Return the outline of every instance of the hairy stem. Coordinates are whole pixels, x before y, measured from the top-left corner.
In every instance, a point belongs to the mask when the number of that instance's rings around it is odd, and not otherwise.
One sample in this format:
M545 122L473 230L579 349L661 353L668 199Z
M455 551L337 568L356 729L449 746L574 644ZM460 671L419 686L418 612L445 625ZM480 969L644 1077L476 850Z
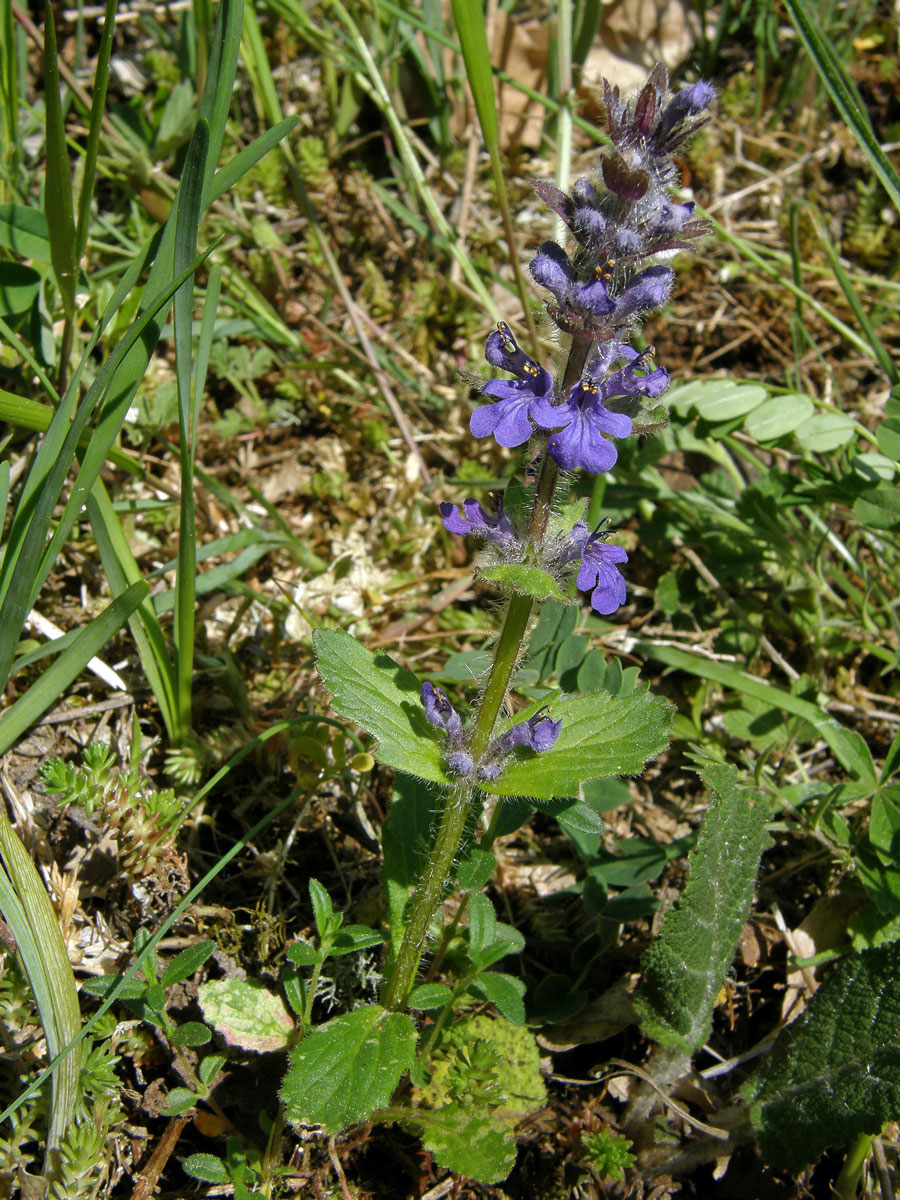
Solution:
M465 827L474 792L471 788L461 787L449 792L427 866L420 885L413 899L409 921L395 961L389 970L382 993L382 1002L387 1009L402 1009L413 985L425 943L429 922L443 895Z
M424 947L429 923L444 893L476 793L475 788L461 786L449 792L422 881L412 901L409 920L396 958L388 971L382 993L382 1002L387 1009L402 1008L414 983ZM490 744L528 628L535 602L530 596L514 595L508 601L503 623L495 648L493 661L472 734L470 751L477 764ZM544 538L560 473L558 465L545 453L535 493L528 529L529 538L537 546ZM562 395L566 394L581 376L592 343L583 339L573 339L562 381Z

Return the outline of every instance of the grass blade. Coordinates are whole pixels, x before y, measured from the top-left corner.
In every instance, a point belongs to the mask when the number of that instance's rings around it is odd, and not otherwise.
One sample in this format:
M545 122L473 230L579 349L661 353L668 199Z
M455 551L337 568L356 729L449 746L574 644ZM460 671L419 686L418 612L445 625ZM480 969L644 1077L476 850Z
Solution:
M785 0L785 6L796 31L814 62L817 71L843 120L853 135L896 208L900 213L900 175L889 160L875 137L869 120L845 74L844 70L830 40L810 16L802 0Z
M53 10L49 2L45 6L44 62L45 82L46 136L46 171L45 204L53 266L67 319L72 319L75 311L75 289L77 264L72 184L60 94L60 81L56 35Z
M129 618L129 627L136 644L145 676L160 710L170 743L174 743L178 727L175 676L166 641L152 601L148 595ZM98 479L88 499L87 510L105 574L113 596L117 597L143 578L103 482Z
M90 122L85 152L84 167L78 205L78 220L75 238L75 259L77 267L86 246L91 202L94 192L100 135L106 99L109 68L118 0L106 0L103 28L91 93L92 97Z
M529 290L522 271L509 205L499 139L499 126L497 114L492 64L486 34L484 6L480 0L452 0L452 10L461 46L463 58L485 145L490 156L496 198L500 207L506 241L533 352L539 356L540 346Z
M48 1058L54 1060L77 1037L81 1029L80 1009L72 970L57 918L40 875L5 814L0 814L0 910L13 936L33 994L47 1043ZM53 1072L51 1108L43 1175L51 1183L59 1176L59 1146L72 1119L78 1095L81 1055L80 1045L74 1045Z
M280 121L243 149L215 174L206 203L211 205L235 185L248 171L297 126L298 117L289 117Z
M174 299L174 335L180 432L180 508L178 566L175 588L175 662L177 719L178 725L176 745L183 743L190 731L195 620L196 554L196 532L193 487L198 395L192 388L192 336L193 280L192 274L176 293ZM208 122L202 117L196 126L188 151L181 183L174 247L175 270L181 270L194 257L198 237L209 142Z
M0 754L5 753L39 716L55 702L82 671L90 659L94 657L120 628L149 592L148 584L141 580L114 600L84 629L51 666L0 718Z
M24 509L21 500L14 520L21 519L26 528L16 564L4 562L4 572L8 578L8 588L0 613L0 682L5 686L18 639L25 617L53 564L105 462L107 453L118 430L107 420L105 429L91 440L80 471L53 536L45 551L46 535L53 510L59 498L74 453L91 412L121 370L131 349L142 337L181 284L212 251L212 247L191 264L182 277L176 277L124 336L88 390L68 430L59 456L52 464L39 490Z

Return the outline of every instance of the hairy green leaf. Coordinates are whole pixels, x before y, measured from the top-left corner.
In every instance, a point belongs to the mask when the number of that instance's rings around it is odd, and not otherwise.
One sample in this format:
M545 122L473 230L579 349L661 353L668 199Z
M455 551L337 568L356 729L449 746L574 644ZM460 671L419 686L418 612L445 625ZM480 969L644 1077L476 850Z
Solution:
M440 745L427 720L419 698L422 685L415 675L401 667L383 652L372 653L345 632L317 630L314 635L318 669L325 686L332 695L332 708L342 716L354 722L378 739L377 760L385 765L419 778L446 784L450 782L442 766Z
M257 1053L266 1053L285 1049L294 1024L280 997L270 992L260 981L223 978L202 984L198 990L198 999L205 1018L223 1038L226 1044Z
M473 993L493 1003L501 1014L514 1025L525 1025L525 1008L524 1003L525 985L520 979L502 972L486 971L480 974L470 989Z
M322 1124L332 1133L365 1119L387 1104L403 1073L412 1066L416 1044L416 1032L412 1021L406 1014L392 1013L377 1005L369 1005L344 1014L316 1028L293 1051L289 1070L281 1091L287 1118L294 1125Z
M643 982L635 1001L646 1034L666 1046L689 1052L702 1045L707 1038L716 997L733 958L735 946L748 911L761 855L769 842L764 827L768 813L763 797L740 784L737 770L727 765L708 766L701 775L711 794L711 802L696 846L689 858L689 879L678 905L666 914L658 937L642 960Z
M494 584L506 594L514 593L529 596L539 601L553 599L563 603L569 603L568 598L551 575L539 568L510 563L506 563L485 569L478 572L481 578Z
M833 967L803 1017L782 1031L773 1049L742 1089L766 1159L794 1171L817 1159L826 1148L840 1146L863 1134L877 1134L886 1123L900 1117L900 942L894 942L843 961Z
M216 943L211 940L203 940L189 947L180 953L168 964L163 973L160 981L164 987L169 987L193 975L207 960L216 951Z
M515 1143L508 1131L491 1124L481 1112L473 1116L460 1108L449 1106L443 1109L429 1113L427 1121L423 1121L423 1143L441 1167L486 1184L502 1182L509 1174L515 1162L516 1152Z
M670 708L663 699L642 691L618 698L603 692L550 704L550 717L562 721L562 729L554 747L539 754L534 752L507 766L499 778L482 784L483 790L494 795L531 797L537 799L565 798L576 795L581 784L595 779L639 772L646 761L665 747L671 720ZM520 712L507 726L523 718Z

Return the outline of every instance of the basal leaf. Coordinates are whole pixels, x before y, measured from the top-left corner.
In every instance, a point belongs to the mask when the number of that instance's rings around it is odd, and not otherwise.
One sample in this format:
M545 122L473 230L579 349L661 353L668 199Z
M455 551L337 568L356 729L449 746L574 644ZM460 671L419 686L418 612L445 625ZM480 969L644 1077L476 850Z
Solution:
M480 578L493 583L505 593L514 593L529 596L539 601L553 599L563 603L570 602L553 577L539 568L510 563L505 563L479 571Z
M226 1044L257 1053L266 1053L284 1049L295 1026L281 998L268 990L258 981L224 978L201 984L198 990L198 999L205 1018L223 1038Z
M643 982L634 1002L646 1033L665 1046L691 1053L707 1039L716 998L731 963L740 931L749 909L759 861L768 841L764 826L768 813L763 797L740 784L738 773L733 767L713 765L701 773L712 798L697 843L689 858L689 878L679 903L665 915L659 935L642 960Z
M452 1106L428 1114L428 1121L423 1123L423 1143L441 1167L484 1184L499 1183L506 1179L515 1164L516 1146L510 1133L486 1119L483 1113L472 1115L458 1107Z
M595 779L639 772L646 761L665 747L671 722L670 708L663 699L642 691L618 698L602 692L550 704L550 717L562 721L562 729L554 748L540 753L531 752L507 766L499 778L481 785L486 792L496 795L549 799L570 797L577 794L581 784ZM514 720L523 719L520 712Z
M862 1134L877 1134L886 1123L900 1117L900 942L894 942L835 964L814 996L804 1016L783 1030L772 1050L742 1089L766 1159L793 1172L818 1158L826 1148L844 1145Z
M450 782L443 769L440 746L426 718L419 699L421 684L415 675L401 667L386 654L371 652L346 633L319 629L314 635L318 669L325 686L332 695L332 708L342 716L354 722L378 739L377 760L385 765L419 778L442 784Z
M369 1005L344 1014L314 1029L293 1051L289 1070L281 1090L287 1118L294 1125L324 1125L329 1132L337 1132L354 1123L365 1120L388 1103L403 1073L413 1065L417 1034L412 1021L406 1014L392 1013L377 1005Z

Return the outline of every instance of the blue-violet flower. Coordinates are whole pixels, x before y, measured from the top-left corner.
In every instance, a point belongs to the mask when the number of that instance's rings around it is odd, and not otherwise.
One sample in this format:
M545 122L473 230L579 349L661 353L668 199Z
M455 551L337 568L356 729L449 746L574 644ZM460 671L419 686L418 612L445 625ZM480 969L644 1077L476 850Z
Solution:
M443 501L439 507L443 525L448 532L462 536L471 534L492 542L504 550L508 549L516 539L516 532L504 508L501 500L493 513L487 512L479 502L472 498L468 498L463 502L462 513L456 505Z
M553 721L548 714L549 710L545 707L526 720L513 726L497 740L497 750L501 753L507 753L517 746L527 747L537 752L541 752L551 749L557 740L562 727L562 721Z
M498 402L476 408L470 417L470 430L475 438L493 435L499 444L508 448L519 446L529 439L533 431L529 416L532 404L549 399L553 393L553 379L549 372L530 359L519 347L508 326L502 323L487 339L485 357L490 364L517 376L516 380L489 380L482 388L482 394L497 398Z
M453 708L445 691L426 680L422 685L420 696L428 721L446 731L448 749L445 758L448 768L454 773L460 775L469 775L473 769L473 760L464 747L462 719Z
M622 546L605 542L606 534L600 531L599 527L590 533L586 522L580 521L572 528L569 544L562 556L563 561L581 557L581 563L576 582L578 589L584 591L592 590L591 607L601 615L610 615L626 601L626 586L624 578L618 570L618 564L628 562L628 554Z

